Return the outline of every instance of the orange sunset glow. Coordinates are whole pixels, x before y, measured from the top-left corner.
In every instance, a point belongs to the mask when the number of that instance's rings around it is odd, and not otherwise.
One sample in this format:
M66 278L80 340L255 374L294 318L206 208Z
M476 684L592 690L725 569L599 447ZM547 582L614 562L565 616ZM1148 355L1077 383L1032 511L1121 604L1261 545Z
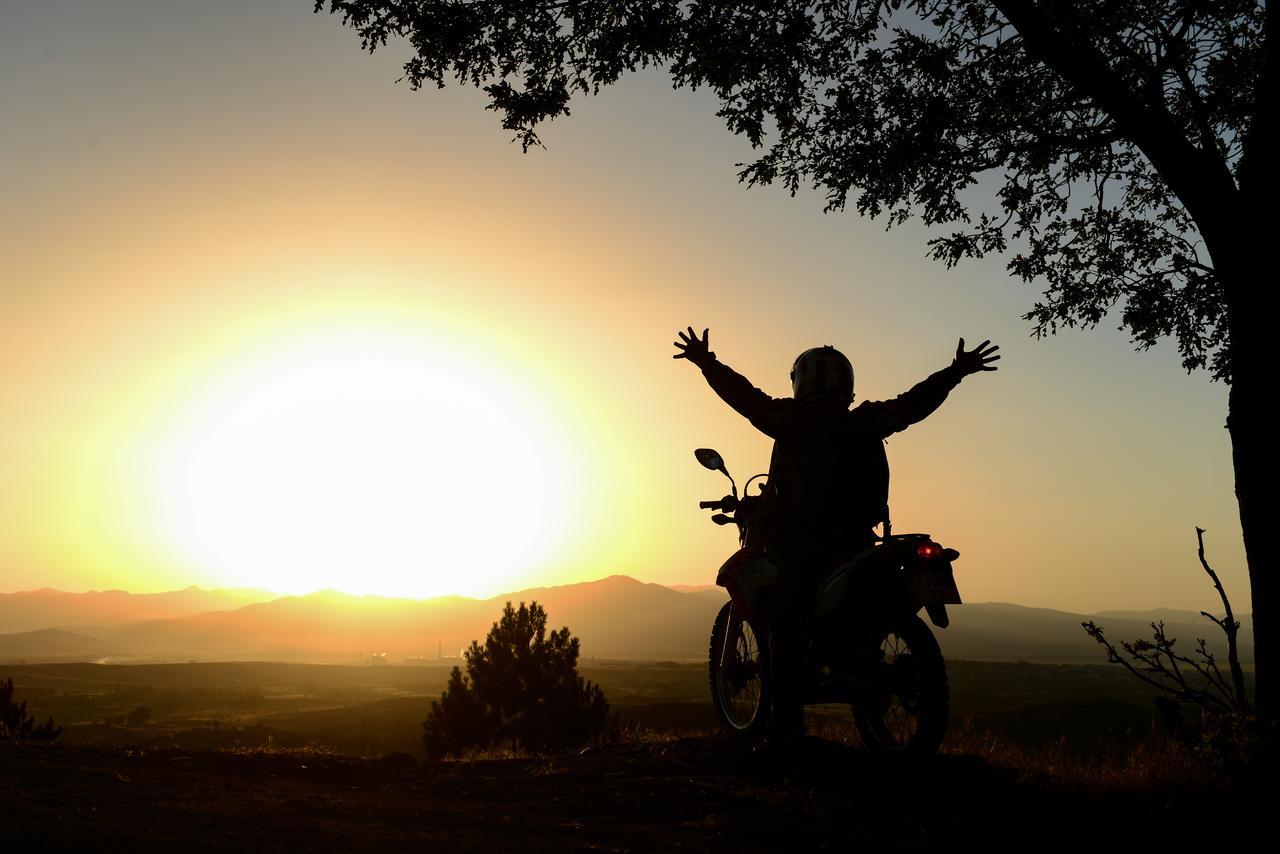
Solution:
M739 479L767 467L769 441L714 398L696 372L669 357L674 329L708 326L718 356L773 395L787 395L790 360L809 345L834 343L854 360L857 400L890 398L950 361L957 337L1002 344L1001 371L966 381L931 420L889 440L895 527L931 531L963 553L957 569L967 599L1063 608L1198 606L1205 594L1194 560L1194 524L1207 528L1219 571L1239 598L1248 591L1222 417L1226 388L1180 370L1171 344L1141 355L1111 326L1033 341L1021 316L1036 294L1008 279L997 259L949 271L924 257L924 227L892 230L850 214L824 214L815 194L744 188L733 171L748 149L721 130L709 95L671 90L660 75L635 75L543 131L547 147L522 154L472 89L413 92L396 84L397 57L367 53L306 2L242 6L234 22L210 10L153 8L145 15L7 6L0 59L7 148L0 166L5 265L0 283L0 466L0 588L167 590L194 584L300 593L323 588L397 596L480 595L622 574L667 584L708 584L734 541L698 514L696 501L721 495L726 483L692 461L694 447L716 446Z

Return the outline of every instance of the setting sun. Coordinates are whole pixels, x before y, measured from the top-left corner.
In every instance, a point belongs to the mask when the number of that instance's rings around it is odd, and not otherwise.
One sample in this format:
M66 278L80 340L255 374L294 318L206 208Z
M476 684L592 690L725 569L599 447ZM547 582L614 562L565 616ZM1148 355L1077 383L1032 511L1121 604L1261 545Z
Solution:
M306 336L247 359L198 390L153 451L150 485L155 532L189 563L212 572L227 584L302 593L329 586L351 592L422 596L486 591L546 556L567 525L562 454L541 417L517 390L521 377L498 378L482 360L401 331L337 329Z

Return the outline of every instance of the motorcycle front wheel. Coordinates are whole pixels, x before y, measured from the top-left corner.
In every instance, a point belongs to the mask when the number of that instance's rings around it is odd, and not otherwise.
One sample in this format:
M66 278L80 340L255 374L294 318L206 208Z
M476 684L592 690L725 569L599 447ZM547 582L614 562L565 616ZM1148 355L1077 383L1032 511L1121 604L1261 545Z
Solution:
M721 609L714 623L709 645L709 674L712 699L718 721L723 728L731 732L756 734L763 731L767 724L770 705L768 686L767 646L750 621L737 616L732 602L727 602Z
M899 619L878 633L871 651L873 695L853 707L855 721L865 746L874 753L893 759L918 759L935 755L945 734L949 712L949 684L944 661L936 639L926 624L916 614Z

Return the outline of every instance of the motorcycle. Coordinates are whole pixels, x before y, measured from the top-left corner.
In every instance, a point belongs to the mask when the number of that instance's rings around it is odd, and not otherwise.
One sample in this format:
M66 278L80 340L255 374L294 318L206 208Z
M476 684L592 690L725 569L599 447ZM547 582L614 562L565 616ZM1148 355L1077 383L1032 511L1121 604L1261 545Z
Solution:
M942 546L926 534L893 535L886 510L882 536L829 573L818 586L813 607L802 684L805 704L848 704L865 748L891 759L913 759L935 754L944 736L950 711L947 670L937 640L918 613L923 609L935 627L943 630L950 623L946 605L961 603L951 566L960 553ZM754 475L745 485L741 496L719 453L699 448L694 455L705 468L723 473L730 481L732 493L717 501L700 501L700 508L720 511L711 518L717 525L737 525L740 547L718 570L716 581L731 596L715 619L709 645L709 679L717 719L726 731L759 735L767 729L771 717L770 610L779 571L761 535L768 509L767 483L762 480L759 494L750 496L751 483L767 475Z

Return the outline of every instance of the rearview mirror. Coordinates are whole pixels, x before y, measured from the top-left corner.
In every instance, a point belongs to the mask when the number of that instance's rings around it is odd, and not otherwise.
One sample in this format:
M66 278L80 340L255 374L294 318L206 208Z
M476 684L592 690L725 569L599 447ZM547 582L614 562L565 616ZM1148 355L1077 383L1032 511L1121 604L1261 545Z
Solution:
M695 449L695 456L699 463L708 469L727 473L723 459L718 452L712 449L705 448Z

